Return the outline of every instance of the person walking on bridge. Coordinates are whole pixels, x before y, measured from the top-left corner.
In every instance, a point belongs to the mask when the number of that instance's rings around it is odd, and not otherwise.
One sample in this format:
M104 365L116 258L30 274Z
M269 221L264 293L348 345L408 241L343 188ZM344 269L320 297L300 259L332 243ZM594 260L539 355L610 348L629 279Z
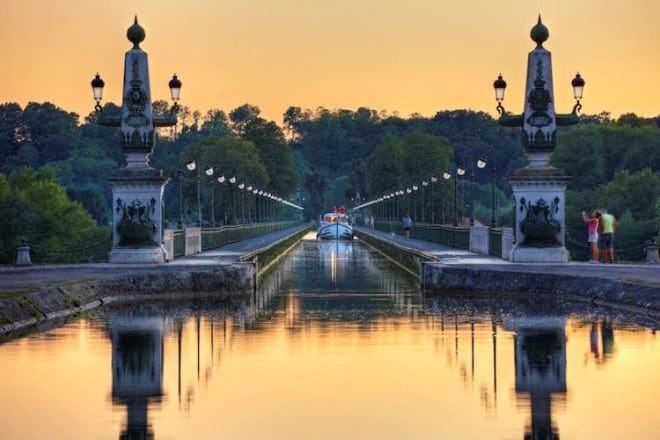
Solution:
M412 226L412 221L409 214L406 214L403 218L403 219L402 223L405 237L408 238L410 237L410 230Z

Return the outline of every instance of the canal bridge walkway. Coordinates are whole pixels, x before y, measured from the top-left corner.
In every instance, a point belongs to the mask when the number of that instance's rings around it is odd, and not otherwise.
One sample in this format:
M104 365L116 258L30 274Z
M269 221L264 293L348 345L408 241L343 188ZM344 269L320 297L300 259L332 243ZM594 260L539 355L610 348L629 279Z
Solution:
M530 273L564 274L583 277L604 278L615 280L634 282L657 287L660 296L660 265L642 263L634 264L627 263L621 264L594 264L587 262L551 263L515 263L499 258L450 247L433 242L410 238L397 234L361 227L353 227L358 234L367 234L376 237L380 240L394 243L398 246L425 255L441 264L467 268L496 270L509 272L514 271Z
M303 225L282 230L245 240L231 243L214 249L201 252L197 254L177 258L167 263L157 264L148 263L132 264L93 263L85 264L50 264L26 266L0 266L0 292L36 290L48 286L90 279L99 280L144 273L161 273L165 275L174 273L184 270L209 270L219 266L235 264L246 259L258 251L307 229L309 225Z
M397 234L361 227L354 227L356 235L373 241L386 243L389 250L385 252L391 254L396 249L425 261L420 268L420 281L425 291L463 290L487 292L548 294L553 297L578 299L596 304L610 305L660 317L660 265L641 263L594 264L587 262L547 263L515 263L491 256L453 248L433 242L410 238Z

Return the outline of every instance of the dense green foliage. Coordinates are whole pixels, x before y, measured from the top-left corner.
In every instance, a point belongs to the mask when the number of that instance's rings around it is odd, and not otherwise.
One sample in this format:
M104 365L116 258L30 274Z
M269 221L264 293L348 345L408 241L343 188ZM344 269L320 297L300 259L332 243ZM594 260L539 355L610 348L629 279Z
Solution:
M619 220L620 226L616 235L615 248L618 258L636 260L644 257L644 243L653 237L657 237L660 229L660 172L660 131L656 121L641 118L628 114L615 121L600 119L581 125L563 134L551 162L572 177L567 194L567 245L575 259L588 259L586 226L581 219L581 211L591 212L596 209L603 209L615 215Z
M3 214L0 219L0 263L12 263L15 257L14 249L24 241L30 244L32 257L36 261L42 263L87 262L91 259L102 259L110 249L110 231L108 227L99 227L79 203L70 201L56 177L53 169L49 167L42 167L37 170L25 168L14 171L8 176L0 173L0 210Z

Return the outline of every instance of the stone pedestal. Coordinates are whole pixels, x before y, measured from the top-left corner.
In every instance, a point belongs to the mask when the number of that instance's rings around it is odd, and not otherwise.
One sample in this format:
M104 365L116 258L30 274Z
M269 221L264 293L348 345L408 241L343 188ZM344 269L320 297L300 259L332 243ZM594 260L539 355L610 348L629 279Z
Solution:
M532 262L565 263L570 260L570 254L565 247L565 197L566 187L570 177L563 175L562 171L552 167L543 162L545 166L538 166L536 162L530 159L530 166L517 170L509 180L512 187L516 205L515 219L516 243L510 253L510 262Z
M30 254L30 247L27 245L22 245L17 247L17 252L16 265L21 266L32 265Z
M660 264L660 256L658 252L658 246L654 241L646 246L646 262L649 264Z
M162 208L164 187L169 178L162 176L162 171L146 166L145 162L137 163L129 161L129 166L114 171L108 180L112 189L113 197L113 247L109 255L109 263L162 263L167 261L167 253L162 244Z

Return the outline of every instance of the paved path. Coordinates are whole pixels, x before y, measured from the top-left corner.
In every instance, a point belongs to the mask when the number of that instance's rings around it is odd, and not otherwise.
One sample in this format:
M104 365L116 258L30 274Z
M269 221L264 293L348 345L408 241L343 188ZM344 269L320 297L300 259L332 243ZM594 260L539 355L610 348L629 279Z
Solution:
M443 264L463 266L475 268L486 267L490 270L515 271L530 273L548 273L610 279L658 287L660 294L660 265L642 264L594 264L586 262L552 263L513 263L502 259L453 248L436 243L405 237L401 235L360 227L355 227L355 231L371 234L381 239L393 242L401 246L431 255Z
M306 225L275 232L230 244L191 256L177 258L168 263L158 264L115 264L105 263L83 264L16 266L0 266L0 292L21 290L87 279L101 279L142 272L160 272L165 273L179 271L182 266L206 269L216 266L235 263L244 255L265 247L274 242L289 236L305 228Z
M79 280L108 278L142 271L166 273L179 270L183 266L205 269L214 266L234 263L242 256L305 228L301 226L234 243L192 256L178 258L168 263L160 264L135 264L131 265L102 263L66 265L36 265L24 267L0 266L0 292L20 290ZM438 244L375 230L355 227L359 231L372 234L382 239L391 241L401 246L431 255L443 264L462 265L477 268L481 266L493 270L564 274L617 280L653 286L660 288L660 266L643 264L591 264L584 262L575 262L560 264L536 263L513 263L497 258L456 249Z

